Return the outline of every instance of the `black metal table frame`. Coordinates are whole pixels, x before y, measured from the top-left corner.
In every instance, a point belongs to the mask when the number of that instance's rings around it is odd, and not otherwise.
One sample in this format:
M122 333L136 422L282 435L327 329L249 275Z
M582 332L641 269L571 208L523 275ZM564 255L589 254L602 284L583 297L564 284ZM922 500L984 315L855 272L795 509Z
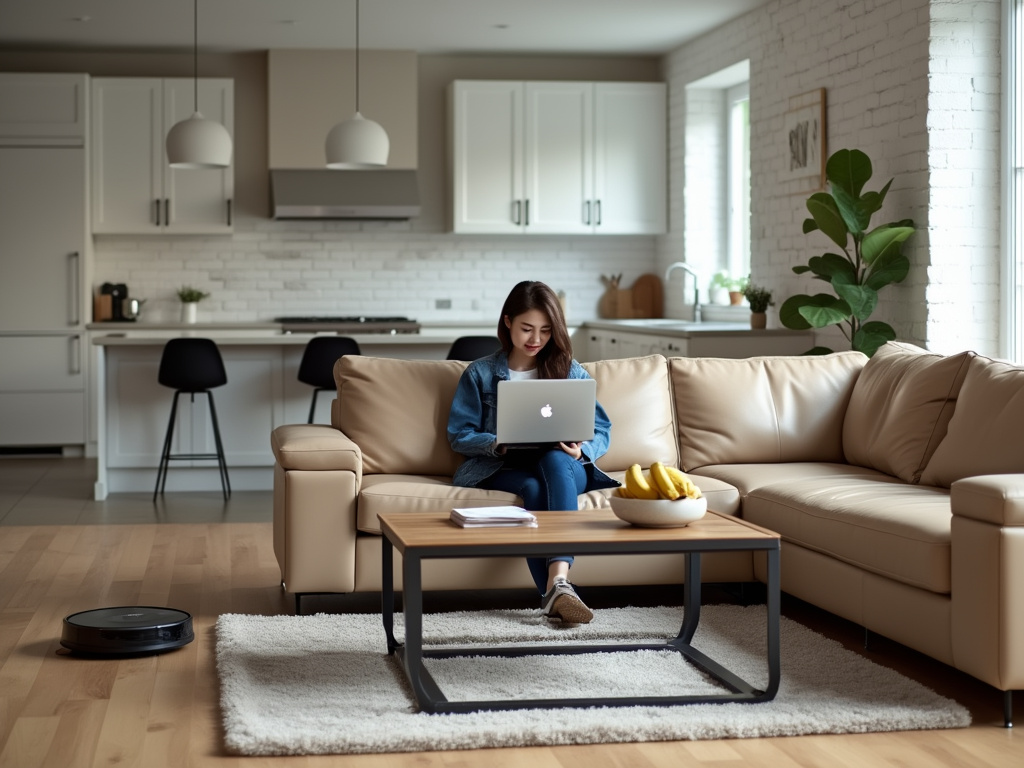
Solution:
M582 708L598 706L665 706L702 703L763 702L774 699L780 683L780 547L778 539L621 542L614 544L569 544L575 555L602 554L629 555L672 552L685 554L685 581L683 587L683 621L678 635L663 642L613 644L605 643L514 646L423 648L422 559L492 556L541 556L562 554L567 548L566 542L543 544L491 544L474 546L470 552L465 546L422 546L403 552L405 643L397 642L394 633L394 546L384 530L382 538L382 616L389 655L397 655L413 691L419 710L428 713L462 713L478 711L549 708ZM424 665L424 660L469 656L517 657L522 656L579 654L640 650L676 651L691 664L704 671L730 691L726 693L668 696L647 696L449 701ZM701 601L701 553L713 551L747 551L752 550L767 552L767 650L768 685L762 690L751 685L690 644L699 624Z

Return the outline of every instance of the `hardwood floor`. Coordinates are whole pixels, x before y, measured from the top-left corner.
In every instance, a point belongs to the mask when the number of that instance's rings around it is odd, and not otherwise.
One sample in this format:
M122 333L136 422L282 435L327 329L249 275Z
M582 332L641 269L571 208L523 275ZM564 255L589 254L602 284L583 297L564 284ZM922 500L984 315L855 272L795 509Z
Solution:
M225 754L221 741L212 626L221 613L291 613L292 601L278 589L279 576L272 548L270 493L236 494L226 509L218 494L170 494L156 511L146 494L121 496L104 502L90 502L92 475L88 459L0 459L0 767L7 768L102 766L186 766L407 768L413 766L528 766L532 768L708 765L729 766L1015 766L1024 763L1024 742L1019 729L1002 728L1001 697L993 688L883 638L874 638L869 656L969 706L975 722L970 728L953 730L695 742L670 742L360 756L247 758ZM196 640L179 651L133 659L86 659L65 654L58 643L65 615L105 605L169 605L193 613ZM863 630L798 601L785 598L783 613L861 652ZM374 610L373 598L335 598L315 610ZM443 610L447 601L494 603L493 592L435 596L433 609ZM623 600L628 591L609 590L593 596L595 606ZM501 599L515 602L525 596L502 593ZM653 591L646 599L657 601L666 594ZM1024 711L1024 700L1017 694L1017 713Z

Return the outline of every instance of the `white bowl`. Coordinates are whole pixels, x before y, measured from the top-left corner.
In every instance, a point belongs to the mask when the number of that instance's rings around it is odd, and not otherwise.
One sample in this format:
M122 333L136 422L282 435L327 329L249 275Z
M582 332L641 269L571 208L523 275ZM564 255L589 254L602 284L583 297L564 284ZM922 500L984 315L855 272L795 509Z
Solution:
M652 500L631 499L622 497L616 492L610 496L611 508L617 517L636 526L664 528L685 526L705 516L707 509L707 498L703 497L697 499L683 498L671 501L662 499Z

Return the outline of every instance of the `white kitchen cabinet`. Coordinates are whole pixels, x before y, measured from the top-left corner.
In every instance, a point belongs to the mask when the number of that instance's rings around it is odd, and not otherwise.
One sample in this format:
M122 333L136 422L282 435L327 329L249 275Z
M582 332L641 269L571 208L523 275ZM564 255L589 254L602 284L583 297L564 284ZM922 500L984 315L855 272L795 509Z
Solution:
M0 356L0 446L84 445L86 431L84 330L87 289L87 238L85 148L57 144L44 146L0 146Z
M511 81L454 81L449 88L449 136L452 197L452 230L467 233L582 234L663 234L666 227L666 93L664 83L523 82Z
M190 117L194 110L194 81L190 78L93 78L91 91L92 229L93 233L164 234L212 234L232 232L233 165L225 169L170 169L165 152L165 135L175 123ZM200 79L198 107L204 117L221 123L233 135L233 81L229 79Z
M52 335L40 334L0 335L0 360L9 361L0 368L0 446L59 446L84 444L87 426L84 366L85 362L84 334Z
M38 145L42 140L51 145L82 145L86 134L88 75L82 74L19 73L0 73L0 141L6 145Z
M669 334L584 327L581 334L586 343L586 350L579 353L579 359L591 361L646 356L658 353L666 357L693 357L742 358L773 355L800 355L813 345L813 334L788 331L763 332L733 331L718 332L709 330L692 332L688 335Z

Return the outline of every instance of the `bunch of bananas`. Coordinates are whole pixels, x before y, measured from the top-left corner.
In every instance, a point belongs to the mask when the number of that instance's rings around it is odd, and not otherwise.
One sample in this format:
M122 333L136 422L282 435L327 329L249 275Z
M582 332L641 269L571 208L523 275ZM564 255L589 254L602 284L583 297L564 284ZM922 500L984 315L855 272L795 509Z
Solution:
M638 464L633 464L626 472L625 485L619 489L619 495L626 498L654 500L658 499L675 500L683 498L701 499L701 490L681 471L673 467L666 467L662 462L654 462L651 466L649 472L644 472Z

